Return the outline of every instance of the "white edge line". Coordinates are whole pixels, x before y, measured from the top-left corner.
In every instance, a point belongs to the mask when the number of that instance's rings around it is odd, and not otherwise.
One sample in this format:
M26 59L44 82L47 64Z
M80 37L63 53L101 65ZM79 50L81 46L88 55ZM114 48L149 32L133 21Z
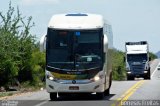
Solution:
M160 62L159 62L152 74L151 77L152 78L154 74L157 70L157 69L160 64Z
M44 101L40 103L35 105L36 106L41 106L45 104L46 103L48 102L46 101Z

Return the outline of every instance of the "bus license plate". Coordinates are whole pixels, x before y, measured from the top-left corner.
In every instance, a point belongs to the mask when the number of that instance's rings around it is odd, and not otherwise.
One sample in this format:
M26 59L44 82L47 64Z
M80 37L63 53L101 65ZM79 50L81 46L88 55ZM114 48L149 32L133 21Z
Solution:
M69 86L69 90L79 90L79 86Z

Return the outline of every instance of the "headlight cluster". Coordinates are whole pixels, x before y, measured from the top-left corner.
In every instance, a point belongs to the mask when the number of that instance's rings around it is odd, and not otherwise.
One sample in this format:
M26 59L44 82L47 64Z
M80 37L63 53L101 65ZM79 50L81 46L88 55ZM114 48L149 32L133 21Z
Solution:
M94 77L89 80L96 82L94 81L98 81L103 78L104 78L104 74L105 75L103 71L100 72Z
M52 81L54 80L58 80L48 71L46 71L46 78Z
M51 76L47 79L52 80L53 80L55 79Z
M94 81L97 81L101 78L99 76L95 76L94 79Z

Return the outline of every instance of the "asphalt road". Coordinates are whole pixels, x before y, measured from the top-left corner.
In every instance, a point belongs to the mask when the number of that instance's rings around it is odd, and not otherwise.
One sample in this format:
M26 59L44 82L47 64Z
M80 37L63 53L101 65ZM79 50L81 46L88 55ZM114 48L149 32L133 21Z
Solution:
M49 96L49 95L45 90L34 92L27 93L19 95L13 96L6 98L1 101L0 106L10 106L11 103L12 105L17 106L118 106L123 104L124 105L129 106L133 106L138 104L142 106L142 104L145 106L154 106L160 106L160 75L160 70L157 70L157 67L160 62L160 60L157 59L153 61L151 65L151 80L143 80L143 78L135 78L135 80L131 81L113 81L111 88L111 93L108 97L107 95L103 100L98 100L95 95L90 95L72 96L60 98L58 100L54 101L50 101ZM159 100L159 101L155 101L158 100ZM10 105L5 105L8 104ZM143 103L142 101L143 99Z

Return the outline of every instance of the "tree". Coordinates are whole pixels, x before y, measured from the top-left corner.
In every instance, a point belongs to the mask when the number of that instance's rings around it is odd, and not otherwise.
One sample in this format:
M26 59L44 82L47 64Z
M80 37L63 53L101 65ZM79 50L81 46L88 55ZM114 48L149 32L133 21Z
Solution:
M28 18L22 16L19 11L19 10L18 6L15 13L15 7L12 7L11 2L10 2L8 11L7 12L5 16L1 11L0 14L0 18L1 22L0 27L0 77L1 75L0 82L0 86L3 85L13 84L15 80L12 79L17 79L22 82L25 81L30 80L28 81L34 82L35 76L33 75L36 71L36 73L41 72L42 74L45 72L42 72L45 62L43 58L45 58L44 57L43 53L40 53L35 43L36 43L35 36L34 36L30 33L30 29L34 26L34 23L32 21L32 17L28 17ZM34 64L31 63L35 62L34 63ZM37 59L38 56L38 61ZM39 68L34 68L37 67ZM35 55L36 53L36 57Z

